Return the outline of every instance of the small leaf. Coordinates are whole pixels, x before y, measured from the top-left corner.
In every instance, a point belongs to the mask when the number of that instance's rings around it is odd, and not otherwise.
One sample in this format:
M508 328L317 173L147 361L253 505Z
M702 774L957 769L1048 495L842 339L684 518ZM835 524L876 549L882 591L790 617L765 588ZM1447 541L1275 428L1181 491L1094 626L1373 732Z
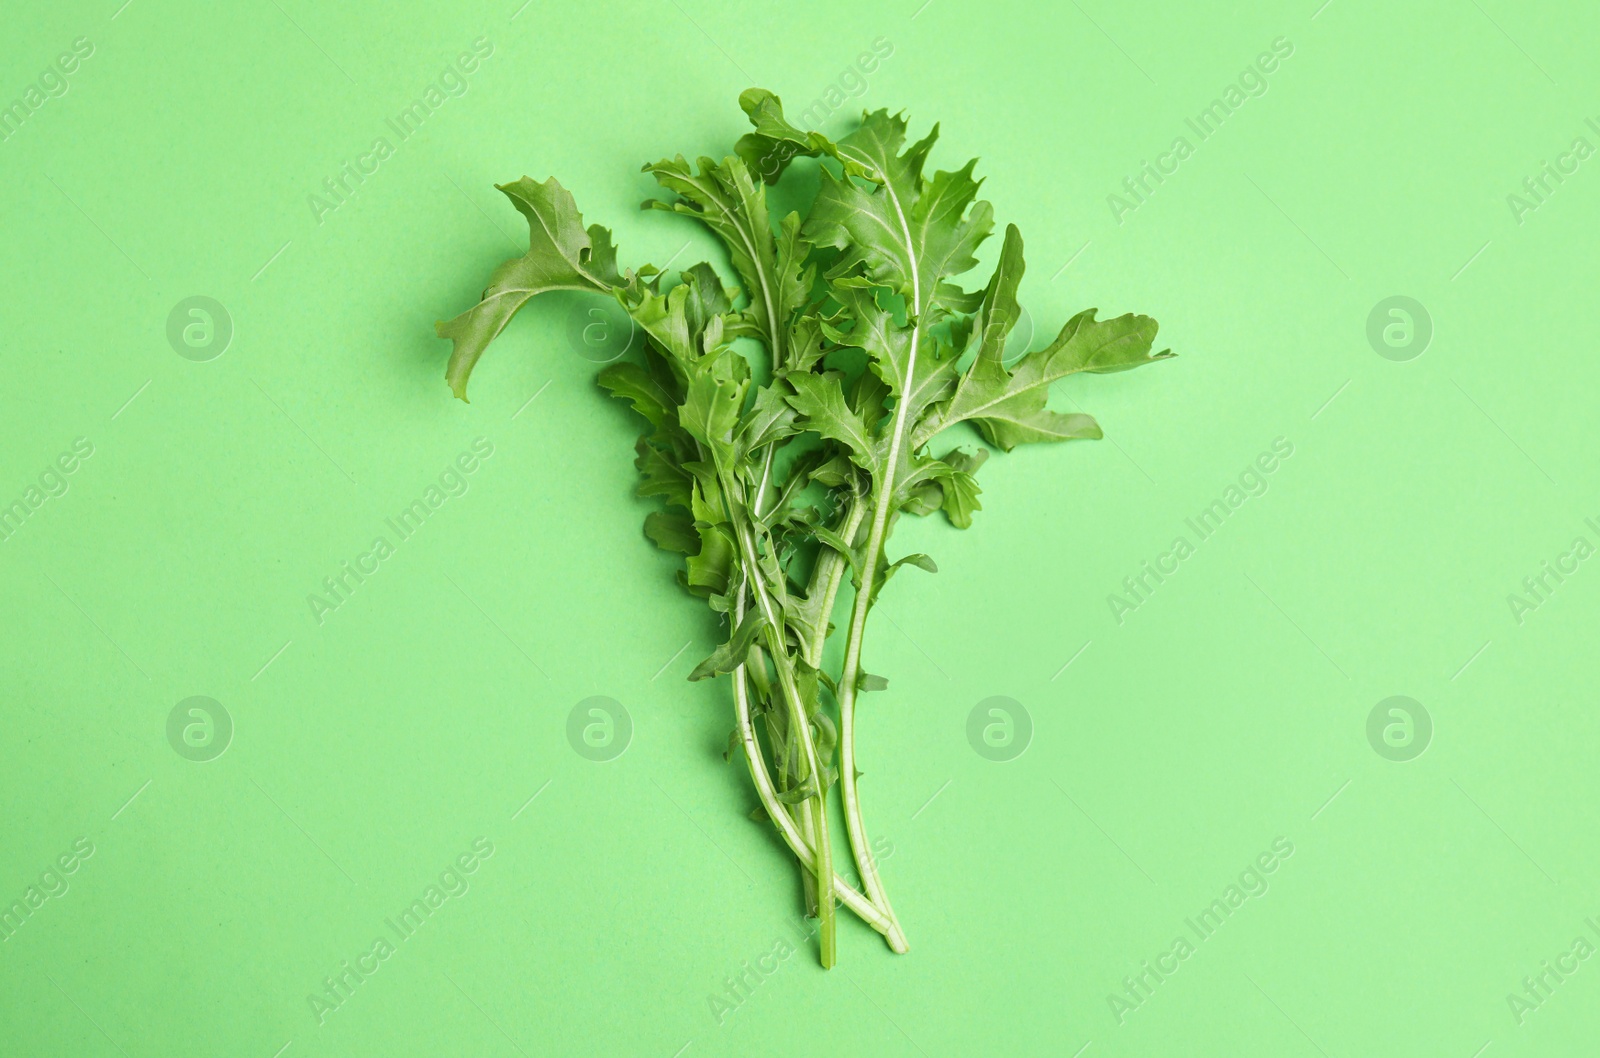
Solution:
M943 495L940 505L951 525L958 529L970 529L973 513L981 508L978 498L981 490L973 476L965 471L954 471L941 483Z
M853 480L854 476L849 460L836 454L810 472L810 480L831 488L841 486Z
M819 706L813 714L812 721L816 729L815 744L819 760L830 760L838 744L838 729L830 717Z
M642 497L660 496L669 504L686 509L691 506L692 477L663 446L652 444L649 438L641 437L636 444L637 457L634 463L642 477L636 492Z
M944 494L941 484L936 481L922 481L909 491L902 502L901 511L919 517L925 516L940 509L943 502Z
M1100 438L1101 432L1091 417L1080 414L1064 415L1047 409L1049 386L1058 379L1080 371L1104 373L1123 370L1170 357L1171 352L1149 353L1158 327L1153 318L1130 315L1097 322L1093 308L1072 317L1049 347L1026 354L1012 369L1001 361L1006 339L1019 312L1014 294L1024 270L1022 239L1014 226L1008 226L999 264L974 320L978 351L950 399L924 417L913 434L913 448L920 447L941 430L959 421L973 420L988 441L1009 452L1018 443Z
M745 616L728 642L721 645L694 669L688 677L689 681L697 681L732 671L745 662L751 645L765 625L765 621L757 610L751 609Z
M662 549L686 555L696 555L700 549L701 542L692 520L686 512L674 509L669 511L653 511L646 516L644 526L645 534Z
M752 680L754 693L753 700L754 711L758 713L766 711L770 706L773 690L765 654L759 644L753 644L746 660L746 673Z
M806 133L796 128L784 118L780 97L764 89L750 87L741 94L739 102L756 130L740 138L735 149L748 165L753 175L769 184L777 183L787 165L796 157L816 155L828 142L817 133Z
M635 410L653 425L658 427L666 420L670 409L675 409L676 403L642 365L621 362L609 365L600 372L595 381L614 397L629 401Z
M779 802L792 805L798 804L815 797L818 795L818 788L814 777L809 777L797 787L776 791Z
M844 445L854 462L865 468L872 466L872 444L866 423L847 403L837 374L791 376L790 381L796 391L786 399L804 418L805 428Z
M711 321L719 318L732 310L733 304L729 289L724 287L714 268L708 262L701 262L682 272L687 291L685 303L685 315L693 333L701 334L711 325Z
M794 426L798 414L785 398L788 387L774 383L759 390L740 429L740 444L745 453L753 452L771 443L799 432Z
M721 525L702 525L697 527L700 538L700 550L687 560L686 586L691 593L705 597L725 594L728 590L730 574L735 564L735 548L732 538Z
M958 471L970 474L975 474L979 468L987 462L990 453L987 449L977 448L970 452L961 448L955 448L946 453L942 460L945 464Z
M904 557L892 563L889 567L886 576L903 565L912 565L931 573L938 573L938 567L931 557L922 553L916 553Z
M857 560L854 550L848 541L825 527L819 525L814 527L812 531L816 538L842 555L854 566Z
M989 450L980 448L971 453L954 448L943 457L942 464L950 469L941 480L942 494L941 506L952 525L959 529L970 528L973 513L981 508L978 498L981 491L974 476L978 468L982 466L989 456Z
M691 378L685 403L679 408L679 422L695 439L731 459L733 430L737 426L748 381L735 381L717 378L712 367L703 367Z
M857 684L858 691L863 692L881 691L887 689L888 685L887 679L881 676L870 674L863 671L860 675Z

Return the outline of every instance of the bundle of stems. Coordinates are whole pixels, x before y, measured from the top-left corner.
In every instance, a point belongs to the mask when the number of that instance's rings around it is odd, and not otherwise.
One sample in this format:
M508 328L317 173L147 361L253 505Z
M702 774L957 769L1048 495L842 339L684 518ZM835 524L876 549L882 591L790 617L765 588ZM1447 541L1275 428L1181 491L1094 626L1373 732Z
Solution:
M726 638L689 678L731 677L735 723L728 749L748 764L760 807L801 866L807 911L817 917L820 962L831 967L836 957L836 907L842 904L904 953L908 942L885 890L861 811L855 725L860 696L888 685L861 667L868 619L883 587L904 565L937 571L926 554L888 558L887 545L898 517L942 511L952 525L966 529L979 505L975 473L993 449L1102 436L1092 417L1048 408L1050 385L1072 373L1120 371L1170 356L1151 352L1157 323L1145 315L1096 320L1096 309L1078 313L1040 350L1008 351L1024 264L1021 235L1008 225L994 272L984 288L968 291L953 280L976 266L975 251L993 230L992 208L978 199L973 160L954 172L923 172L938 131L907 147L904 117L875 111L839 140L792 127L772 93L751 88L739 100L753 127L723 160L671 158L644 167L673 198L644 206L690 216L717 235L736 283L705 262L670 276L650 266L621 272L609 230L584 224L571 195L554 178L499 186L530 223L530 250L495 270L479 304L437 328L454 343L446 378L460 398L483 350L534 295L554 290L588 291L615 298L643 339L636 356L602 369L598 384L630 404L647 425L636 445L640 495L661 501L644 519L646 536L684 559L678 581L724 618ZM773 217L766 186L788 175L815 193L807 211ZM829 793L836 788L858 885L835 873ZM933 456L931 445L961 423L970 445ZM840 651L827 650L836 610L846 613Z

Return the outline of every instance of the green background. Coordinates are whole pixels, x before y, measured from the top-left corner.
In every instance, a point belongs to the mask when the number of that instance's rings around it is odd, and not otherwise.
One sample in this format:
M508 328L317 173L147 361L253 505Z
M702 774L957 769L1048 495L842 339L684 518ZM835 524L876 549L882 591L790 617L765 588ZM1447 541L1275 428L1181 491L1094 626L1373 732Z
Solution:
M17 501L80 436L94 451L1 547L1 904L18 899L80 838L95 850L0 947L0 1050L9 1055L1109 1055L1561 1055L1593 1049L1600 965L1584 963L1521 1021L1507 1001L1597 920L1593 693L1600 573L1584 563L1519 622L1507 596L1596 531L1594 266L1600 161L1586 161L1520 219L1506 199L1600 120L1593 7L1480 0L1239 4L829 3L349 4L101 2L10 7L0 51L6 103L82 36L94 54L0 146L6 379L0 402L0 506ZM798 939L799 882L787 852L745 814L756 802L746 773L719 760L731 719L728 685L684 681L717 630L640 532L628 415L597 391L562 304L524 312L482 364L470 406L449 399L433 321L462 311L526 232L492 183L557 174L590 219L615 228L625 264L721 258L680 218L638 211L647 159L727 151L745 125L734 100L755 82L802 110L837 85L848 98L822 127L838 134L863 105L943 123L938 166L981 155L986 198L1029 239L1023 298L1042 333L1083 307L1154 314L1180 359L1135 373L1077 380L1062 395L1100 417L1107 441L1020 451L983 468L983 511L966 534L935 518L900 526L895 550L933 553L942 571L896 578L867 642L866 664L892 685L868 699L858 735L868 827L894 847L883 871L913 948L901 958L853 921L827 974ZM446 903L321 1025L307 1000L481 837L495 850ZM317 219L307 201L480 36L493 55L337 209ZM1108 601L1280 437L1294 454L1120 624ZM597 764L568 744L567 715L591 695L622 702L634 725L626 753ZM168 744L168 714L196 694L220 701L235 725L225 753L196 763ZM223 355L196 363L167 341L168 314L194 294L220 301L235 331ZM1020 702L1034 729L1023 754L995 763L968 744L968 713L994 695ZM1433 340L1415 359L1381 357L1367 337L1368 314L1394 294L1425 305ZM1394 762L1368 742L1368 714L1394 694L1422 703L1433 729L1422 755ZM1294 51L1205 143L1185 125L1280 36ZM494 451L410 540L385 527L481 436ZM1185 926L1281 837L1294 851L1207 941ZM395 552L320 624L306 598L383 535ZM1106 199L1183 134L1195 150L1138 209L1117 219ZM1120 1023L1107 998L1186 934L1197 950ZM719 1025L708 1000L784 938L800 947ZM894 51L860 84L846 70L881 37Z

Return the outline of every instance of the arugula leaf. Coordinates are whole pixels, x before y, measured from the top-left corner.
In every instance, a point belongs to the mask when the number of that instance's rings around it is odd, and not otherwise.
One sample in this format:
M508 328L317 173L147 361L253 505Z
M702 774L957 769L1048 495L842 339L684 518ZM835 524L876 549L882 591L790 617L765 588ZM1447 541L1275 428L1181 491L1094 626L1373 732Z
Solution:
M737 380L720 378L708 367L697 371L690 381L686 400L678 410L679 423L698 441L714 451L731 457L733 450L733 434L740 421L741 409L749 379Z
M735 147L736 152L768 185L777 183L788 164L797 157L814 156L828 149L828 141L819 134L802 132L785 120L780 98L765 89L751 88L741 94L739 103L754 127L754 131L741 137Z
M979 311L978 352L949 402L930 420L919 426L914 443L922 443L952 424L971 419L990 442L1008 451L1020 443L1102 437L1099 427L1088 414L1060 414L1046 408L1049 385L1076 372L1118 372L1172 356L1169 350L1150 354L1158 325L1149 317L1130 314L1099 322L1093 308L1071 317L1051 345L1023 356L1012 368L1002 362L1005 343L1017 317L1015 291L1024 269L1022 239L1015 226L1008 226L1000 263Z
M616 255L608 230L596 224L586 230L572 196L553 177L541 184L525 176L515 183L497 186L529 221L530 249L524 256L505 262L493 273L478 305L456 317L436 324L437 336L452 340L454 345L446 376L456 396L465 401L467 380L484 350L528 300L537 294L553 290L575 290L608 293L625 282L616 269Z
M681 553L688 556L697 555L700 549L700 539L692 519L685 513L678 511L653 511L645 517L645 533L662 549Z
M760 388L755 395L752 405L741 427L740 443L743 452L747 456L774 442L792 436L798 429L795 424L799 414L787 398L793 390L776 384Z
M635 464L642 477L636 492L642 497L661 496L669 504L687 509L691 506L692 477L670 451L642 436L636 445L637 456Z
M701 221L720 238L728 250L730 261L750 294L749 313L758 332L769 339L775 370L784 364L784 338L794 313L799 310L811 284L804 263L811 246L801 238L798 216L784 222L781 236L774 234L767 209L765 186L753 181L743 161L733 156L718 164L707 158L700 159L698 173L680 156L643 167L663 186L680 196L675 203L647 200L643 206L689 215Z
M829 273L831 278L859 272L907 299L907 313L918 326L932 326L944 315L957 310L959 299L945 281L976 266L976 250L992 229L992 207L975 199L979 184L970 177L975 161L954 173L938 172L930 182L922 178L922 166L938 134L938 127L904 153L899 153L907 129L903 118L878 111L865 116L860 128L834 145L831 153L846 165L839 177L826 170L806 230L817 243L842 250L840 260ZM859 175L877 186L867 189L854 178Z
M806 374L793 376L789 381L794 391L785 399L801 417L803 427L844 445L848 456L864 468L870 469L873 461L873 444L867 427L861 416L847 404L837 375Z
M695 681L730 672L744 663L749 651L764 627L764 620L754 611L750 611L739 624L727 643L720 646L691 672L688 680Z
M938 567L930 556L920 553L914 553L889 564L885 573L885 580L902 566L911 565L931 573L938 573Z
M942 489L941 507L951 524L959 530L971 527L973 513L982 507L977 498L981 491L974 477L977 470L988 458L989 452L982 448L973 453L953 450L943 458L942 462L950 471L938 478Z
M677 403L642 365L630 362L620 362L606 366L597 377L597 382L615 397L628 400L635 411L643 416L653 427L660 427L676 409Z

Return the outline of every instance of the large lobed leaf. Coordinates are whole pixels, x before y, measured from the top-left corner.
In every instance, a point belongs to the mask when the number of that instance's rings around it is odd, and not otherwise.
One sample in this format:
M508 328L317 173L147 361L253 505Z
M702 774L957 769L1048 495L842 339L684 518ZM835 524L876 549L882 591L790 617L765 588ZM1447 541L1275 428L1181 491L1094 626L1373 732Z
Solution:
M497 186L529 222L530 248L522 257L506 261L494 271L478 305L452 319L435 324L438 336L454 342L446 376L455 395L465 401L468 377L486 348L531 297L552 290L574 290L608 293L626 282L616 269L616 255L608 230L596 224L586 230L572 196L553 176L542 184L525 176L515 183Z

